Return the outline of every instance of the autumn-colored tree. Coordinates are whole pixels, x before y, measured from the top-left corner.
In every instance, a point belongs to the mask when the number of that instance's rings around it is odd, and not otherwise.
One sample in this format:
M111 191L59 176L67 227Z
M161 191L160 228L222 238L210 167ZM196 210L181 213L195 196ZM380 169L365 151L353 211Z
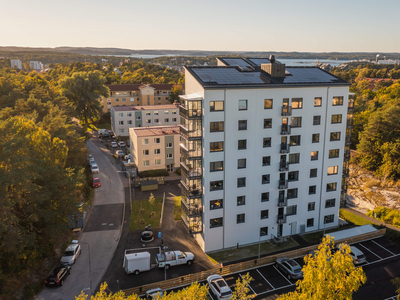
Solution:
M175 101L179 102L179 95L182 95L183 93L183 85L181 84L176 84L174 85L173 86L171 90L170 101L172 103L174 103Z
M366 276L361 267L355 267L352 258L349 254L351 250L349 245L341 244L338 246L339 250L332 254L332 249L334 242L334 238L327 236L323 240L316 251L314 256L308 255L304 257L305 263L303 270L304 278L296 282L296 291L285 294L279 297L280 300L308 300L312 299L316 300L325 299L333 300L342 299L352 299L352 294L358 290L360 286L366 282Z
M395 285L397 290L396 291L397 295L398 293L397 298L397 300L400 300L400 278L398 277L395 278L391 280L392 284L394 284Z
M151 193L148 201L149 201L150 206L153 207L154 207L155 202L155 198L153 194Z
M236 282L236 286L231 299L234 300L248 300L252 299L256 296L255 294L251 295L249 295L249 291L250 291L249 285L252 279L249 274L248 272L246 275L242 276L242 279L238 278Z

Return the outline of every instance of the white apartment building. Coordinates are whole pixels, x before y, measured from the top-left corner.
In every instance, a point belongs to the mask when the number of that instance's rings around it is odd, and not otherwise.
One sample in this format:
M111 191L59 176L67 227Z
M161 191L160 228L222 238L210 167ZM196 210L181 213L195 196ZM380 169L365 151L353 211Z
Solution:
M265 59L218 58L218 67L185 67L185 91L180 108L181 123L182 219L189 233L193 235L202 249L206 252L267 240L278 237L319 230L337 226L342 188L342 176L348 175L347 164L350 154L349 149L350 137L346 132L346 121L351 126L352 103L348 109L350 84L317 67L286 67L273 58Z
M179 125L179 108L178 104L168 104L166 105L135 106L114 106L111 110L111 126L114 133L118 136L129 136L129 128L140 127L166 126Z
M30 66L33 68L31 69L38 70L44 69L44 67L43 63L42 63L38 61L30 61Z
M22 63L20 60L12 60L10 61L11 65L11 68L18 67L16 68L21 69L23 68Z

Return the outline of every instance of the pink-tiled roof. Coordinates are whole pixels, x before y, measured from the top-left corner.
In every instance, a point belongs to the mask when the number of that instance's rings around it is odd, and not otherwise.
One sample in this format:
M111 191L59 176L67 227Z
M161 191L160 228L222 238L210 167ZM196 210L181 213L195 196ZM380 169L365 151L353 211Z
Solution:
M171 109L175 109L179 107L179 104L167 104L165 105L156 105L138 106L113 106L115 112L116 111L130 111L149 110L154 110Z
M166 126L146 127L141 127L139 128L137 127L133 129L134 133L139 137L155 136L168 135L172 135L179 134L180 131L178 126L174 125L176 126Z

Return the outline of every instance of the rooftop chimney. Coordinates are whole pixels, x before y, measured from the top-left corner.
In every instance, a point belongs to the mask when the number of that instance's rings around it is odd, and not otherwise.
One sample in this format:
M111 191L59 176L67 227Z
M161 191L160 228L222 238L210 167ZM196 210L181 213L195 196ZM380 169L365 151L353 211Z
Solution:
M270 55L269 59L270 63L265 64L261 64L261 69L272 76L273 77L285 77L285 64L281 64L278 60L277 62L274 55Z

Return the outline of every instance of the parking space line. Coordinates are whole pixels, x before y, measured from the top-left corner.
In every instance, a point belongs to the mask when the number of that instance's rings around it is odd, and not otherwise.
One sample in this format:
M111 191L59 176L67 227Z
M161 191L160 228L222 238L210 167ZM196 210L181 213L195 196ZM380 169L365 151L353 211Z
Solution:
M378 255L376 254L368 248L361 244L361 243L360 241L359 245L362 246L362 247L376 256L381 260L383 259Z
M250 283L247 283L248 287L252 290L253 294L257 295L257 293L253 290L249 284ZM243 278L240 272L239 275L243 281Z
M208 293L211 299L213 300L213 298L210 293L210 287L208 290ZM206 286L204 283L201 285Z
M291 286L296 285L291 283L290 285L283 286L270 291L266 291L258 294L258 296L268 293L273 292L277 290L283 289Z
M373 264L384 261L385 260L390 259L395 257L400 256L400 254L397 254L386 258L382 258L381 260L374 261L367 264L363 264L359 266L361 267L365 267L364 266Z
M371 240L371 241L383 249L387 251L393 255L395 255L395 254L381 245L373 240Z
M274 291L275 289L275 288L262 274L257 268L256 270L262 277L273 289Z
M288 284L292 284L292 282L286 278L287 277L283 275L278 269L278 267L277 269L275 265L273 266L286 280L290 283Z

